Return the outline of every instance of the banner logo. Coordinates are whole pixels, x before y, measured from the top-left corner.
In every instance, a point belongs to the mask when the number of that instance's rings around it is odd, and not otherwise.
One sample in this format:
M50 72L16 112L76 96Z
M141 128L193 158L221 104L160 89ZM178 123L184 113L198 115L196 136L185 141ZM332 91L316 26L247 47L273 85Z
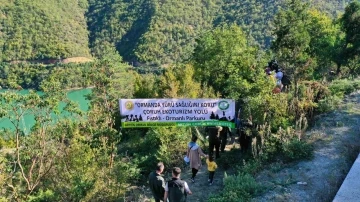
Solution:
M131 101L126 101L125 104L125 108L128 110L132 110L134 107L134 103Z
M218 104L219 109L222 110L227 110L230 106L230 104L226 101L220 101Z

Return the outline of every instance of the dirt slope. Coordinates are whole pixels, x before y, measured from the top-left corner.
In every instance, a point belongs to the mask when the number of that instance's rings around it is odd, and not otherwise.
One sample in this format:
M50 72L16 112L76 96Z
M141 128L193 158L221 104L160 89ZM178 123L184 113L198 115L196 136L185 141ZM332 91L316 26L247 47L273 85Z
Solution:
M347 97L339 110L328 114L324 114L318 117L314 126L306 135L314 143L315 149L314 158L309 161L303 161L280 168L281 166L274 164L267 170L257 176L257 181L265 185L269 188L264 194L253 199L253 201L317 201L332 201L353 163L360 150L360 90Z

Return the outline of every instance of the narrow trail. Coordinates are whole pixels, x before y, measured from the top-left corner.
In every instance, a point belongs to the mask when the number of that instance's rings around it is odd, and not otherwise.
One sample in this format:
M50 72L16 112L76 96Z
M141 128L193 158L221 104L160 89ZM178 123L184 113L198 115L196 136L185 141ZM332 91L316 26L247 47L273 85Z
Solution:
M218 169L215 173L213 184L210 187L208 180L208 173L206 164L203 164L203 165L199 171L195 179L195 183L192 183L190 179L192 175L191 170L192 169L188 169L184 174L182 178L187 182L193 194L188 196L187 201L192 202L205 202L211 194L218 193L223 187L223 182L224 172L222 169Z
M208 201L208 198L213 194L219 193L223 188L223 182L224 174L226 171L229 175L232 171L231 168L225 171L218 163L218 167L215 173L212 185L210 187L208 180L208 173L207 166L205 162L205 158L202 159L202 165L195 178L194 184L190 179L192 176L192 172L189 166L180 168L182 169L181 179L182 179L188 183L189 187L193 194L187 196L187 202L204 202ZM228 139L228 143L225 149L225 153L232 149L230 148L236 147L234 148L239 148L239 144L234 143L234 139L232 140ZM150 202L155 201L151 197L150 191L147 187L145 193L146 197L140 200L142 202ZM201 148L206 152L207 152L207 148ZM221 152L220 157L221 159Z

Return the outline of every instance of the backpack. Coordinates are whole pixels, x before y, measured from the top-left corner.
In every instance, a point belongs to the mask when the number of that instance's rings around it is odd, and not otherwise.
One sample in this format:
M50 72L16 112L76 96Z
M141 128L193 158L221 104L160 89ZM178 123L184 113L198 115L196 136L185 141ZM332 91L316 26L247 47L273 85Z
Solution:
M169 202L185 202L186 200L187 194L185 188L185 182L179 179L175 178L171 179L173 180L168 181L168 196Z

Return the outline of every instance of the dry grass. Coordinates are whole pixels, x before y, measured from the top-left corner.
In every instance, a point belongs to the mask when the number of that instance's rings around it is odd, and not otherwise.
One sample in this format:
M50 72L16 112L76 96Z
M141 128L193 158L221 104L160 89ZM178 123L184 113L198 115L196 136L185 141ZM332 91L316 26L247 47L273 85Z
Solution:
M93 60L89 58L83 57L73 57L71 58L67 58L62 60L62 63L66 64L69 63L81 63L92 62Z

